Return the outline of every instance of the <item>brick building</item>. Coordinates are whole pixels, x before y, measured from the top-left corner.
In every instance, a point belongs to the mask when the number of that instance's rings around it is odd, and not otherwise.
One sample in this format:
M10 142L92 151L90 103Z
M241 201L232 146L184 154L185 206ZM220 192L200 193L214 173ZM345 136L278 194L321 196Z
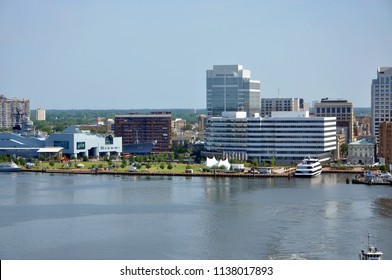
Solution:
M379 127L379 156L384 158L386 164L391 164L392 162L392 122L382 122Z
M171 144L171 112L153 112L149 114L137 114L115 115L115 124L114 133L116 137L122 137L123 146L130 145L135 145L133 148L137 149L139 147L135 144L148 144L153 143L154 145L151 151L152 153L167 152L170 150Z

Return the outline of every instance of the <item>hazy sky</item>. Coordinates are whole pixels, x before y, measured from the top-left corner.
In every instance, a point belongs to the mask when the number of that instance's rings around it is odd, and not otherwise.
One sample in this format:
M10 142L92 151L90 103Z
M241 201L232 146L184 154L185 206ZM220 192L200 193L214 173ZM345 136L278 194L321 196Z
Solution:
M261 97L277 97L280 88L280 97L300 97L309 102L325 97L349 99L357 107L370 107L370 87L378 66L392 66L392 0L334 0L324 1L306 0L300 1L222 0L158 1L106 0L69 0L65 1L41 0L0 0L0 93L9 98L31 98L31 108L61 109L206 108L206 69L212 69L213 64L240 64L251 70L252 78L261 80Z

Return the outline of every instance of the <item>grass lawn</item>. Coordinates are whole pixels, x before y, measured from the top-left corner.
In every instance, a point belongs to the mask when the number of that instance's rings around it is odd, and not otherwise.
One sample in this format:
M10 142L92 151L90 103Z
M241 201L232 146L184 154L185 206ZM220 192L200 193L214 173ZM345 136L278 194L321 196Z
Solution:
M52 167L48 162L37 163L33 169L76 169L75 165L82 164L85 166L77 169L87 170L94 168L108 168L109 166L108 162L104 161L70 161L65 163L55 162ZM139 167L137 171L146 172L162 172L184 173L188 165L180 163L172 163L172 170L168 169L168 163L163 163L164 169L161 168L161 163L156 162L154 163L149 163L150 165L149 169L146 168L146 164ZM121 171L127 171L132 165L128 164L123 168L121 168L122 161L113 161L112 164L113 167L112 170ZM194 173L202 172L203 164L194 164L190 165ZM66 166L67 164L71 166Z

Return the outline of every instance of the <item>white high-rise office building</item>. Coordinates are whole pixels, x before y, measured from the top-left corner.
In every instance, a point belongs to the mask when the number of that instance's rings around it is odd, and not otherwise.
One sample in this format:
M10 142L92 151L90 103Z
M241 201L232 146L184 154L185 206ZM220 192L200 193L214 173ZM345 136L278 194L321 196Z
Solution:
M392 67L378 67L377 72L377 79L373 79L371 89L371 111L372 123L371 127L372 131L372 135L376 137L378 142L380 124L383 122L391 122L392 120Z
M243 69L243 65L214 65L212 70L207 70L206 76L207 88L207 106L208 116L221 116L223 111L244 111L250 116L257 113L260 113L260 80L251 80L251 74L250 70Z
M245 112L224 112L221 117L212 117L208 119L206 131L206 154L220 154L225 157L231 159L238 159L238 157L249 159L257 159L259 163L264 161L268 162L274 157L277 163L297 163L309 156L318 158L322 161L329 159L332 151L336 149L336 117L310 117L307 111L301 112L272 112L272 117L262 118L258 116L254 117L247 117Z

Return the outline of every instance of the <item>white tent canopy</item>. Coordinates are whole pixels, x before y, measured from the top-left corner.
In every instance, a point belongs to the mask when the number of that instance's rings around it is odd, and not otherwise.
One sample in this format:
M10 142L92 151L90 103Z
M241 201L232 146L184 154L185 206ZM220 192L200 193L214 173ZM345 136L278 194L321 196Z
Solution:
M208 158L207 156L206 165L209 169L210 168L214 166L217 166L219 162L217 161L215 157L211 158Z
M229 159L223 160L219 160L219 162L217 161L215 157L211 158L208 158L207 156L206 165L208 168L215 167L219 167L224 166L226 170L230 170L230 166L231 166L228 160Z

